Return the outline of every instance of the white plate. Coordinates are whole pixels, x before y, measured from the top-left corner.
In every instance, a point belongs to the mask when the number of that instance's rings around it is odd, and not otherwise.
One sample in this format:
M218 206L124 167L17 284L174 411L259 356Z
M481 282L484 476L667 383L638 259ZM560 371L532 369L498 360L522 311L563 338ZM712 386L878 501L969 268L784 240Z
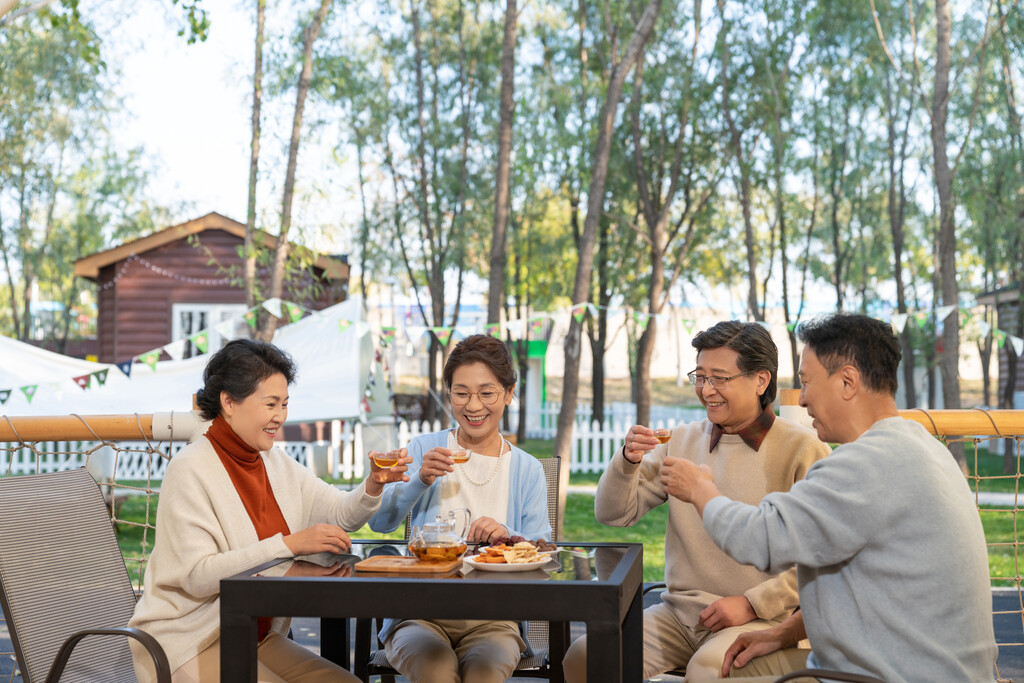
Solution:
M463 561L475 569L487 571L504 572L522 572L540 568L548 564L550 557L543 557L540 561L525 563L484 563L475 561L476 556L465 557Z

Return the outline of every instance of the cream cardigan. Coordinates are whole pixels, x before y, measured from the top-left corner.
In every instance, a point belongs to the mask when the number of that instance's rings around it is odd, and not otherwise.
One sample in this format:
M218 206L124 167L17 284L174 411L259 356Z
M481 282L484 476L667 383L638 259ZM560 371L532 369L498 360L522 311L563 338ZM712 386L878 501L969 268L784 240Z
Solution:
M168 465L161 487L154 545L145 573L144 590L129 625L146 631L157 639L166 652L172 672L219 639L219 580L271 560L294 557L279 533L261 541L227 473L205 435L183 449ZM366 493L364 484L349 494L325 483L276 447L261 454L274 495L291 532L297 532L317 523L333 523L350 532L359 528L377 511L381 500ZM272 630L286 635L291 619L273 618ZM135 661L151 659L146 654L138 652Z

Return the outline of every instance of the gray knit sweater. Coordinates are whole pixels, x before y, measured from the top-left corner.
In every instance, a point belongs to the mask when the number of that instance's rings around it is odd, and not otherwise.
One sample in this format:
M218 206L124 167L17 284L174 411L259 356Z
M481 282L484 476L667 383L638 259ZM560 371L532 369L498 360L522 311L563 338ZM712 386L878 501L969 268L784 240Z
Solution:
M981 521L964 478L947 449L917 423L895 416L877 422L856 441L843 445L817 464L787 493L769 494L757 507L717 496L705 506L703 524L716 543L736 560L775 572L797 565L801 608L813 653L809 665L877 676L888 683L954 681L976 683L994 680L993 665L996 655L985 543Z

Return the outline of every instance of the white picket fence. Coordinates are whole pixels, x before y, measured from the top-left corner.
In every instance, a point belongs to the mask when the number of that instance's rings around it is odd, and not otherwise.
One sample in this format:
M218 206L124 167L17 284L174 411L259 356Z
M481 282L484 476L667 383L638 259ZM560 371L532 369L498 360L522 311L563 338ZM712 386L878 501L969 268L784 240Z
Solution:
M137 480L161 481L169 459L186 445L182 440L172 443L120 442L111 445L85 441L36 442L30 447L17 444L0 444L0 473L23 474L71 469L87 466L97 479ZM389 420L368 424L352 421L334 420L331 424L329 440L310 442L282 442L278 444L290 457L312 469L318 476L353 481L360 481L369 472L368 451L400 447L418 435L439 431L447 426L439 422L400 422L396 425ZM570 472L603 472L611 458L621 445L629 427L635 423L635 405L618 403L607 408L603 426L592 418L592 407L582 403L578 410L571 443ZM677 408L652 411L651 427L660 428L703 419L704 409ZM535 429L527 431L527 439L554 439L560 404L548 403L538 412ZM510 414L510 423L514 431L518 415Z
M538 408L531 407L527 412L526 437L532 439L552 439L556 436L558 416L561 409L561 402L546 402ZM650 415L651 422L660 422L672 425L704 419L706 413L703 407L656 406L651 406ZM637 407L635 403L613 402L604 407L604 425L625 424L629 426L636 424ZM580 403L577 407L575 417L576 424L590 425L596 420L591 403ZM519 402L514 402L509 408L509 420L514 430L518 423L520 406Z

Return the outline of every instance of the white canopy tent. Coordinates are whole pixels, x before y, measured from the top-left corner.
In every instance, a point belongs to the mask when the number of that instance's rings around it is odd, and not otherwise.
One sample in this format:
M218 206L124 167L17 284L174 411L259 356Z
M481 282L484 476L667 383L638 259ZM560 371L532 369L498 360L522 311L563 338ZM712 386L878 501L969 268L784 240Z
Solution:
M0 409L0 415L17 416L125 414L191 410L193 394L202 386L202 373L209 355L176 361L160 361L153 370L141 361L133 365L130 377L121 372L117 366L71 358L0 336L0 390L11 390L10 395ZM368 325L363 322L360 299L353 298L278 328L273 342L292 356L298 368L297 379L290 389L289 423L357 417L373 351ZM93 376L89 390L80 388L73 378L105 370L108 374L102 387ZM20 388L37 386L31 402ZM341 321L352 322L345 330L341 331Z

